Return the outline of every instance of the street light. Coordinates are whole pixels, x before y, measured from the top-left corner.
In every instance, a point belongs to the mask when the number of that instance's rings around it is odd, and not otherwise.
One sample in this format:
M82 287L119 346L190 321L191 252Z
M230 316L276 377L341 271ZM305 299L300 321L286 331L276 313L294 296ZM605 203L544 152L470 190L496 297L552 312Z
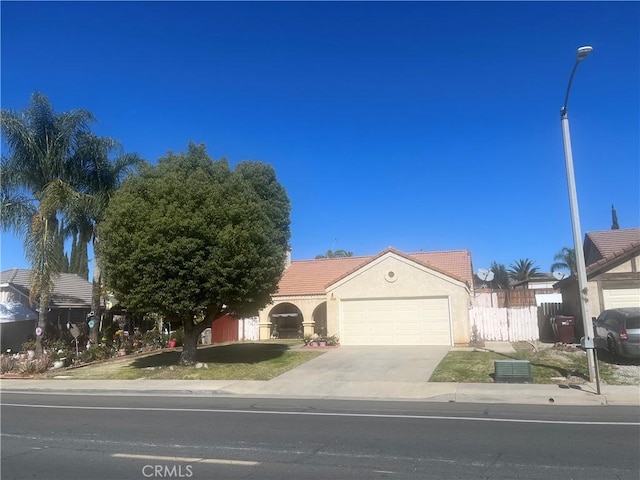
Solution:
M567 177L574 244L579 295L584 331L584 338L583 345L586 351L588 367L589 381L596 382L598 395L600 393L600 384L595 355L593 326L589 312L588 303L588 291L586 270L580 225L577 196L576 189L568 118L567 111L570 89L578 64L594 50L590 45L578 48L575 63L568 84L564 103L561 110L561 117Z

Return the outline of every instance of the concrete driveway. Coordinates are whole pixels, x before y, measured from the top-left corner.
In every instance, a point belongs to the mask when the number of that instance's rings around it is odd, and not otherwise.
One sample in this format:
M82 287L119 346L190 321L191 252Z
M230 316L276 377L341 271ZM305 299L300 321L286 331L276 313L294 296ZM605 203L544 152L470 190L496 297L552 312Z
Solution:
M333 383L354 382L395 382L418 383L427 382L434 370L451 347L445 346L340 346L270 381L295 382Z

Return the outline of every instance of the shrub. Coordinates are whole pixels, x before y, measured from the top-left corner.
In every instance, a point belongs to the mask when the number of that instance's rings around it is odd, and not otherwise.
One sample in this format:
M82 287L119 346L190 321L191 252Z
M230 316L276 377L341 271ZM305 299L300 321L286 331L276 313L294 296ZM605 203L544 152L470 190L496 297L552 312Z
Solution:
M155 328L144 333L142 337L142 341L144 346L151 347L157 349L165 347L167 342L166 336Z
M52 367L53 363L52 359L48 356L43 356L35 360L35 364L36 373L43 373L50 369Z
M37 367L37 360L24 360L26 361L22 362L18 365L18 369L21 374L26 375L30 375L36 373Z
M1 373L3 374L11 371L15 368L16 362L14 358L7 355L2 355L0 365Z
M183 344L184 336L184 327L179 327L179 328L171 332L170 338L175 340L176 341L176 345L179 346Z
M326 339L328 347L329 346L335 346L339 345L339 339L337 335L332 335Z
M68 352L69 351L71 347L70 342L67 341L61 338L55 340L51 342L49 346L52 350L57 352L61 350L64 352Z
M46 342L45 345L46 349L51 352L50 355L52 361L62 358L68 357L71 351L71 347L70 342L63 339L57 339L55 340Z
M32 339L31 339L22 343L22 351L35 350L36 346L36 341Z
M87 363L95 361L102 360L109 358L113 356L113 352L110 347L98 345L93 345L80 354L80 359L82 362Z

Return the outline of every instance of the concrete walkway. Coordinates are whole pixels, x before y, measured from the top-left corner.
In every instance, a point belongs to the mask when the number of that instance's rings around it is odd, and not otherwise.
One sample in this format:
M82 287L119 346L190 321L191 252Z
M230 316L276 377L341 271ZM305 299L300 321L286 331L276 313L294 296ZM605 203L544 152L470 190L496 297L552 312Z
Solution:
M118 395L183 395L231 397L236 396L253 397L421 401L444 402L535 404L558 405L627 405L640 406L640 386L602 386L601 395L597 394L595 385L553 385L489 383L483 384L449 383L429 383L428 379L449 349L448 347L342 347L326 353L270 381L208 380L93 380L53 379L43 380L21 379L0 379L0 392ZM496 342L485 346L486 349L508 354L514 351L508 342Z
M601 396L596 394L595 384L578 385L480 384L379 381L348 381L316 382L312 385L294 380L246 381L164 380L82 380L60 379L47 380L3 379L0 383L0 392L78 394L117 395L186 395L231 397L235 396L254 397L306 398L451 402L472 403L494 403L568 405L627 405L640 406L640 386L602 386Z

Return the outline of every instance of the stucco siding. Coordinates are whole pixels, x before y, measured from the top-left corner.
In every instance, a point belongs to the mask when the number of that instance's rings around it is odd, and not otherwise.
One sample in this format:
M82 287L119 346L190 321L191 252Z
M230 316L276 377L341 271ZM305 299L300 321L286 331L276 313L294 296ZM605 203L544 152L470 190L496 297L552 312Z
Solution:
M639 257L635 257L635 258L629 260L615 267L608 270L608 273L625 273L634 271L633 269L632 262L637 262L638 258Z
M449 299L453 328L453 343L467 343L469 339L469 293L464 283L399 256L389 254L365 266L353 274L343 279L328 289L328 331L339 331L340 313L339 304L341 300L388 298L428 297L445 297Z

